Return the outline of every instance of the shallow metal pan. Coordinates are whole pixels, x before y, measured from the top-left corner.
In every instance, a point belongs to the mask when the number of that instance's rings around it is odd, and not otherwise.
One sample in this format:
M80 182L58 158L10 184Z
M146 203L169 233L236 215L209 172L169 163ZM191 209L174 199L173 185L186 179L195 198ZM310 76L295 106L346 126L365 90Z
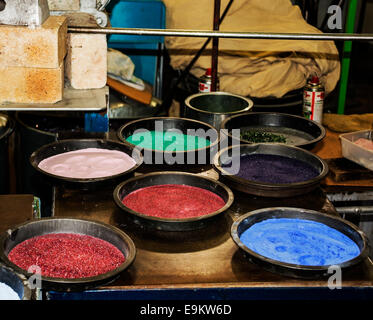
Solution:
M133 221L139 225L143 225L150 229L162 231L187 231L200 229L205 227L221 214L225 213L232 204L234 199L232 191L226 186L220 182L206 177L190 173L182 172L155 172L136 177L123 182L116 187L113 194L114 200L118 207L130 217ZM164 184L176 184L192 186L202 188L210 191L221 197L225 202L225 206L215 212L198 217L192 218L178 219L154 217L137 212L129 208L122 203L123 198L130 193L136 190L146 187Z
M12 263L7 257L10 251L18 244L30 238L52 233L73 233L87 235L99 238L112 244L118 248L124 255L126 259L119 267L112 271L93 277L71 279L47 277L41 276L41 283L42 289L60 291L80 291L106 284L114 280L126 269L133 263L136 253L136 249L134 243L128 235L119 229L107 224L96 221L86 219L66 218L41 218L43 219L33 220L12 228L0 235L0 259L9 267L19 273L29 278L32 274Z
M114 141L99 139L70 139L66 140L62 140L49 144L43 146L30 155L30 162L34 169L42 175L47 181L53 185L62 186L75 189L96 190L103 187L115 186L120 181L127 177L133 176L134 172L142 165L143 159L142 155L138 150L134 150L128 146L122 143ZM117 150L125 153L131 156L136 161L136 165L128 171L112 176L98 178L86 179L72 178L60 176L48 173L40 169L38 166L41 161L49 157L66 152L78 150L87 148L96 148L113 150Z
M316 155L306 150L297 147L289 146L282 144L247 144L245 145L231 146L220 151L216 155L214 159L214 168L219 174L220 180L234 189L250 194L259 196L279 198L286 197L291 197L307 193L319 186L321 181L325 178L329 171L327 163ZM269 183L247 180L234 175L230 175L222 166L235 156L238 157L252 154L266 154L283 156L303 161L315 168L319 173L317 177L306 181L296 183L282 184ZM235 161L240 161L235 158Z
M33 297L33 292L27 279L24 275L20 274L18 274L13 270L10 268L4 265L0 264L0 283L2 283L8 286L14 290L17 294L20 300L31 300Z
M260 112L250 112L232 116L223 121L221 129L226 129L225 134L232 141L234 138L237 143L237 139L231 135L232 129L249 130L258 130L284 136L287 140L286 144L307 149L311 149L316 146L319 142L323 140L326 134L325 128L316 122L300 116L282 113ZM240 138L239 142L243 144L252 143Z
M201 129L206 133L211 133L210 145L206 147L194 150L178 151L165 151L142 148L142 153L144 157L144 166L148 166L154 168L155 171L163 170L167 170L167 167L182 168L186 166L193 167L203 166L210 163L212 159L211 155L216 153L219 141L219 132L211 125L200 121L189 119L173 117L151 117L132 121L122 126L117 133L119 139L126 145L131 148L136 148L134 144L129 143L126 139L132 135L135 131L145 129L153 132L156 128L154 124L158 121L162 123L163 131L179 130L184 134L188 134L188 130L196 130ZM204 138L210 138L210 135L207 136L199 135Z
M347 236L357 244L360 250L360 254L353 259L337 265L343 271L351 268L361 262L368 256L369 250L369 244L366 235L354 225L346 220L338 217L329 215L315 211L298 208L277 207L275 208L269 208L261 209L246 213L240 217L232 224L231 231L232 238L237 245L244 253L248 260L260 266L268 271L295 278L303 278L307 279L320 278L332 275L328 272L329 266L305 266L286 263L265 257L251 250L244 245L240 239L243 232L256 223L260 222L267 219L280 218L292 218L316 221L324 224L339 231Z

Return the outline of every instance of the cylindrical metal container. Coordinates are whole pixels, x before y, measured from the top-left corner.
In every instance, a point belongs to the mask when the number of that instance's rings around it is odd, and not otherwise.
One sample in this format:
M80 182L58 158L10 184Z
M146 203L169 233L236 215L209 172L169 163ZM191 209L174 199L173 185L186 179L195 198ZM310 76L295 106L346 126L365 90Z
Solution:
M210 124L219 130L223 121L227 118L233 115L249 111L253 107L253 103L251 99L241 96L224 92L207 92L203 93L200 93L189 96L185 101L184 110L184 117L202 121Z
M314 76L309 80L304 88L303 97L303 116L309 119L317 122L322 124L323 114L323 108L325 91L324 87L317 76Z
M0 118L0 194L4 194L9 192L9 138L14 129L14 121L10 117L5 114L0 113Z

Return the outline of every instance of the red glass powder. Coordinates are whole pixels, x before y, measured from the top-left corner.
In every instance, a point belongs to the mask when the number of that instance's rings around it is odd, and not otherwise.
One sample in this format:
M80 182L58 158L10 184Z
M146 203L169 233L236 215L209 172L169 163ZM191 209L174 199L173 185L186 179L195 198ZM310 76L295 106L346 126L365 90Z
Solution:
M200 188L191 186L171 184L166 185L160 185L147 187L139 189L125 196L122 201L125 206L137 212L147 215L156 217L165 218L181 219L188 218L197 217L209 214L222 208L225 204L224 200L213 192Z
M123 253L113 245L108 242L101 239L90 236L70 233L55 233L35 237L24 241L13 248L8 255L8 259L22 269L27 270L30 266L35 265L40 267L42 276L58 278L81 278L97 276L115 269L121 265L125 260Z

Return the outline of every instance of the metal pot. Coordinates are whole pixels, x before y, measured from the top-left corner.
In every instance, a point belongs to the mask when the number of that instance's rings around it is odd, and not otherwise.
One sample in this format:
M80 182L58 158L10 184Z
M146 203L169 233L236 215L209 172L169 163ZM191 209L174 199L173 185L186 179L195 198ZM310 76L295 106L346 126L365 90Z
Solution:
M253 101L250 99L239 95L223 92L209 92L205 93L200 93L189 96L185 101L184 110L184 117L199 120L210 124L219 130L223 121L230 116L251 110L253 106Z

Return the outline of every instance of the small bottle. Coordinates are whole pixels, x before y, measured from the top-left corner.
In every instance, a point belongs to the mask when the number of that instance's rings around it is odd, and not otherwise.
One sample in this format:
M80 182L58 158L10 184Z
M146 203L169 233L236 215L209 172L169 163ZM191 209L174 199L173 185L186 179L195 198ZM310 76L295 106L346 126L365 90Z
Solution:
M312 76L307 82L306 86L304 87L303 94L303 116L308 119L313 120L322 125L324 99L325 91L324 86L321 84L319 78L316 76Z
M199 80L199 91L200 93L205 92L211 92L212 76L212 72L211 68L207 68L206 72L205 73ZM217 79L217 90L219 90L219 79Z

